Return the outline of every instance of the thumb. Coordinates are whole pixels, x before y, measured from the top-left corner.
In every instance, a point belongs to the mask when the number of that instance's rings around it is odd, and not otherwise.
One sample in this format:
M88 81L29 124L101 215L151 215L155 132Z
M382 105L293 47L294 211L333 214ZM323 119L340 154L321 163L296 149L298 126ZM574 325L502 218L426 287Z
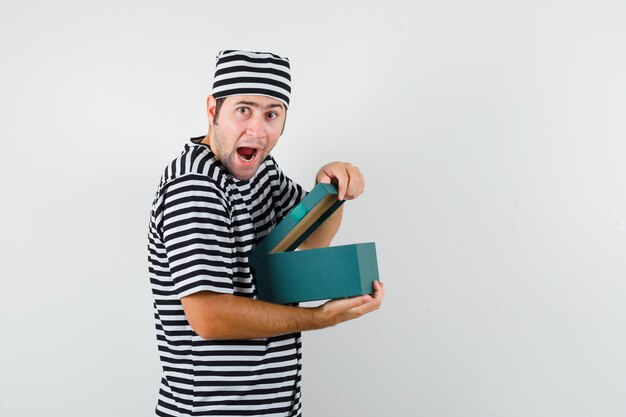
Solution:
M331 183L331 179L328 175L324 173L320 173L319 175L318 173L317 182L320 183L329 184Z

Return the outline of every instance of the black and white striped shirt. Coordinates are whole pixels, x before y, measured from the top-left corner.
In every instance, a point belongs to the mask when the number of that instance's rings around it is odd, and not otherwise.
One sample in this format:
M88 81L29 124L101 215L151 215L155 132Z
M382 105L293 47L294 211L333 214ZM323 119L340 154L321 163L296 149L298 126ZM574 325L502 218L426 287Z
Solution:
M249 252L305 195L305 191L282 173L272 157L268 156L252 179L243 182L232 177L207 146L198 142L203 138L195 138L185 145L182 154L167 166L161 180L152 206L149 230L149 275L154 301L154 311L158 348L163 369L163 373L155 414L161 416L300 416L301 341L299 333L261 339L241 340L205 340L194 332L186 319L180 299L199 291L210 291L254 298L256 293L254 280L247 259Z

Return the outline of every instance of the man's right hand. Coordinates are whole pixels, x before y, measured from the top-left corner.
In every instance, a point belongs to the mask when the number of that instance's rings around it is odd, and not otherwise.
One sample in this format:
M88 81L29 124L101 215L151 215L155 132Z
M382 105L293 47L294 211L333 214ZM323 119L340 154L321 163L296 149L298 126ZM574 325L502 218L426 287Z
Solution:
M385 294L384 284L374 280L374 295L367 294L360 296L343 299L338 299L329 301L318 307L318 313L321 317L321 328L332 326L337 324L357 318L374 311L380 308Z
M275 304L249 298L206 291L202 291L183 298L181 300L187 320L196 333L206 339L246 339L272 336L295 332L321 329L354 319L378 309L384 297L384 284L374 281L374 294L329 301L318 307L298 307Z

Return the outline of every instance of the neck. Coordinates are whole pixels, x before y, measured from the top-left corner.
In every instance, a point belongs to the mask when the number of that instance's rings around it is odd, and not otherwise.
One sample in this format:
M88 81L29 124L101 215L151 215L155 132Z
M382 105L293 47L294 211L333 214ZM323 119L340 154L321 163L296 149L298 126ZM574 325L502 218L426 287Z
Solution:
M206 135L204 139L200 142L210 147L213 152L213 149L211 145L211 139L213 136L213 125L210 125L209 130Z

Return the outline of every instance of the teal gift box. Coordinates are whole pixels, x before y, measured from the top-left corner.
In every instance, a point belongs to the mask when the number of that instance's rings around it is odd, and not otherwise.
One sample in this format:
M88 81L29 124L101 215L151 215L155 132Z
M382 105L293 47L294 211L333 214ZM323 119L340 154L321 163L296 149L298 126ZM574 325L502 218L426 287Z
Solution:
M342 204L344 200L338 200L336 187L331 184L317 184L310 193L297 204L285 217L250 253L249 261L255 275L258 299L274 303L285 304L356 296L373 292L373 281L378 279L378 271L375 244L371 242L315 249L294 251L298 246Z

